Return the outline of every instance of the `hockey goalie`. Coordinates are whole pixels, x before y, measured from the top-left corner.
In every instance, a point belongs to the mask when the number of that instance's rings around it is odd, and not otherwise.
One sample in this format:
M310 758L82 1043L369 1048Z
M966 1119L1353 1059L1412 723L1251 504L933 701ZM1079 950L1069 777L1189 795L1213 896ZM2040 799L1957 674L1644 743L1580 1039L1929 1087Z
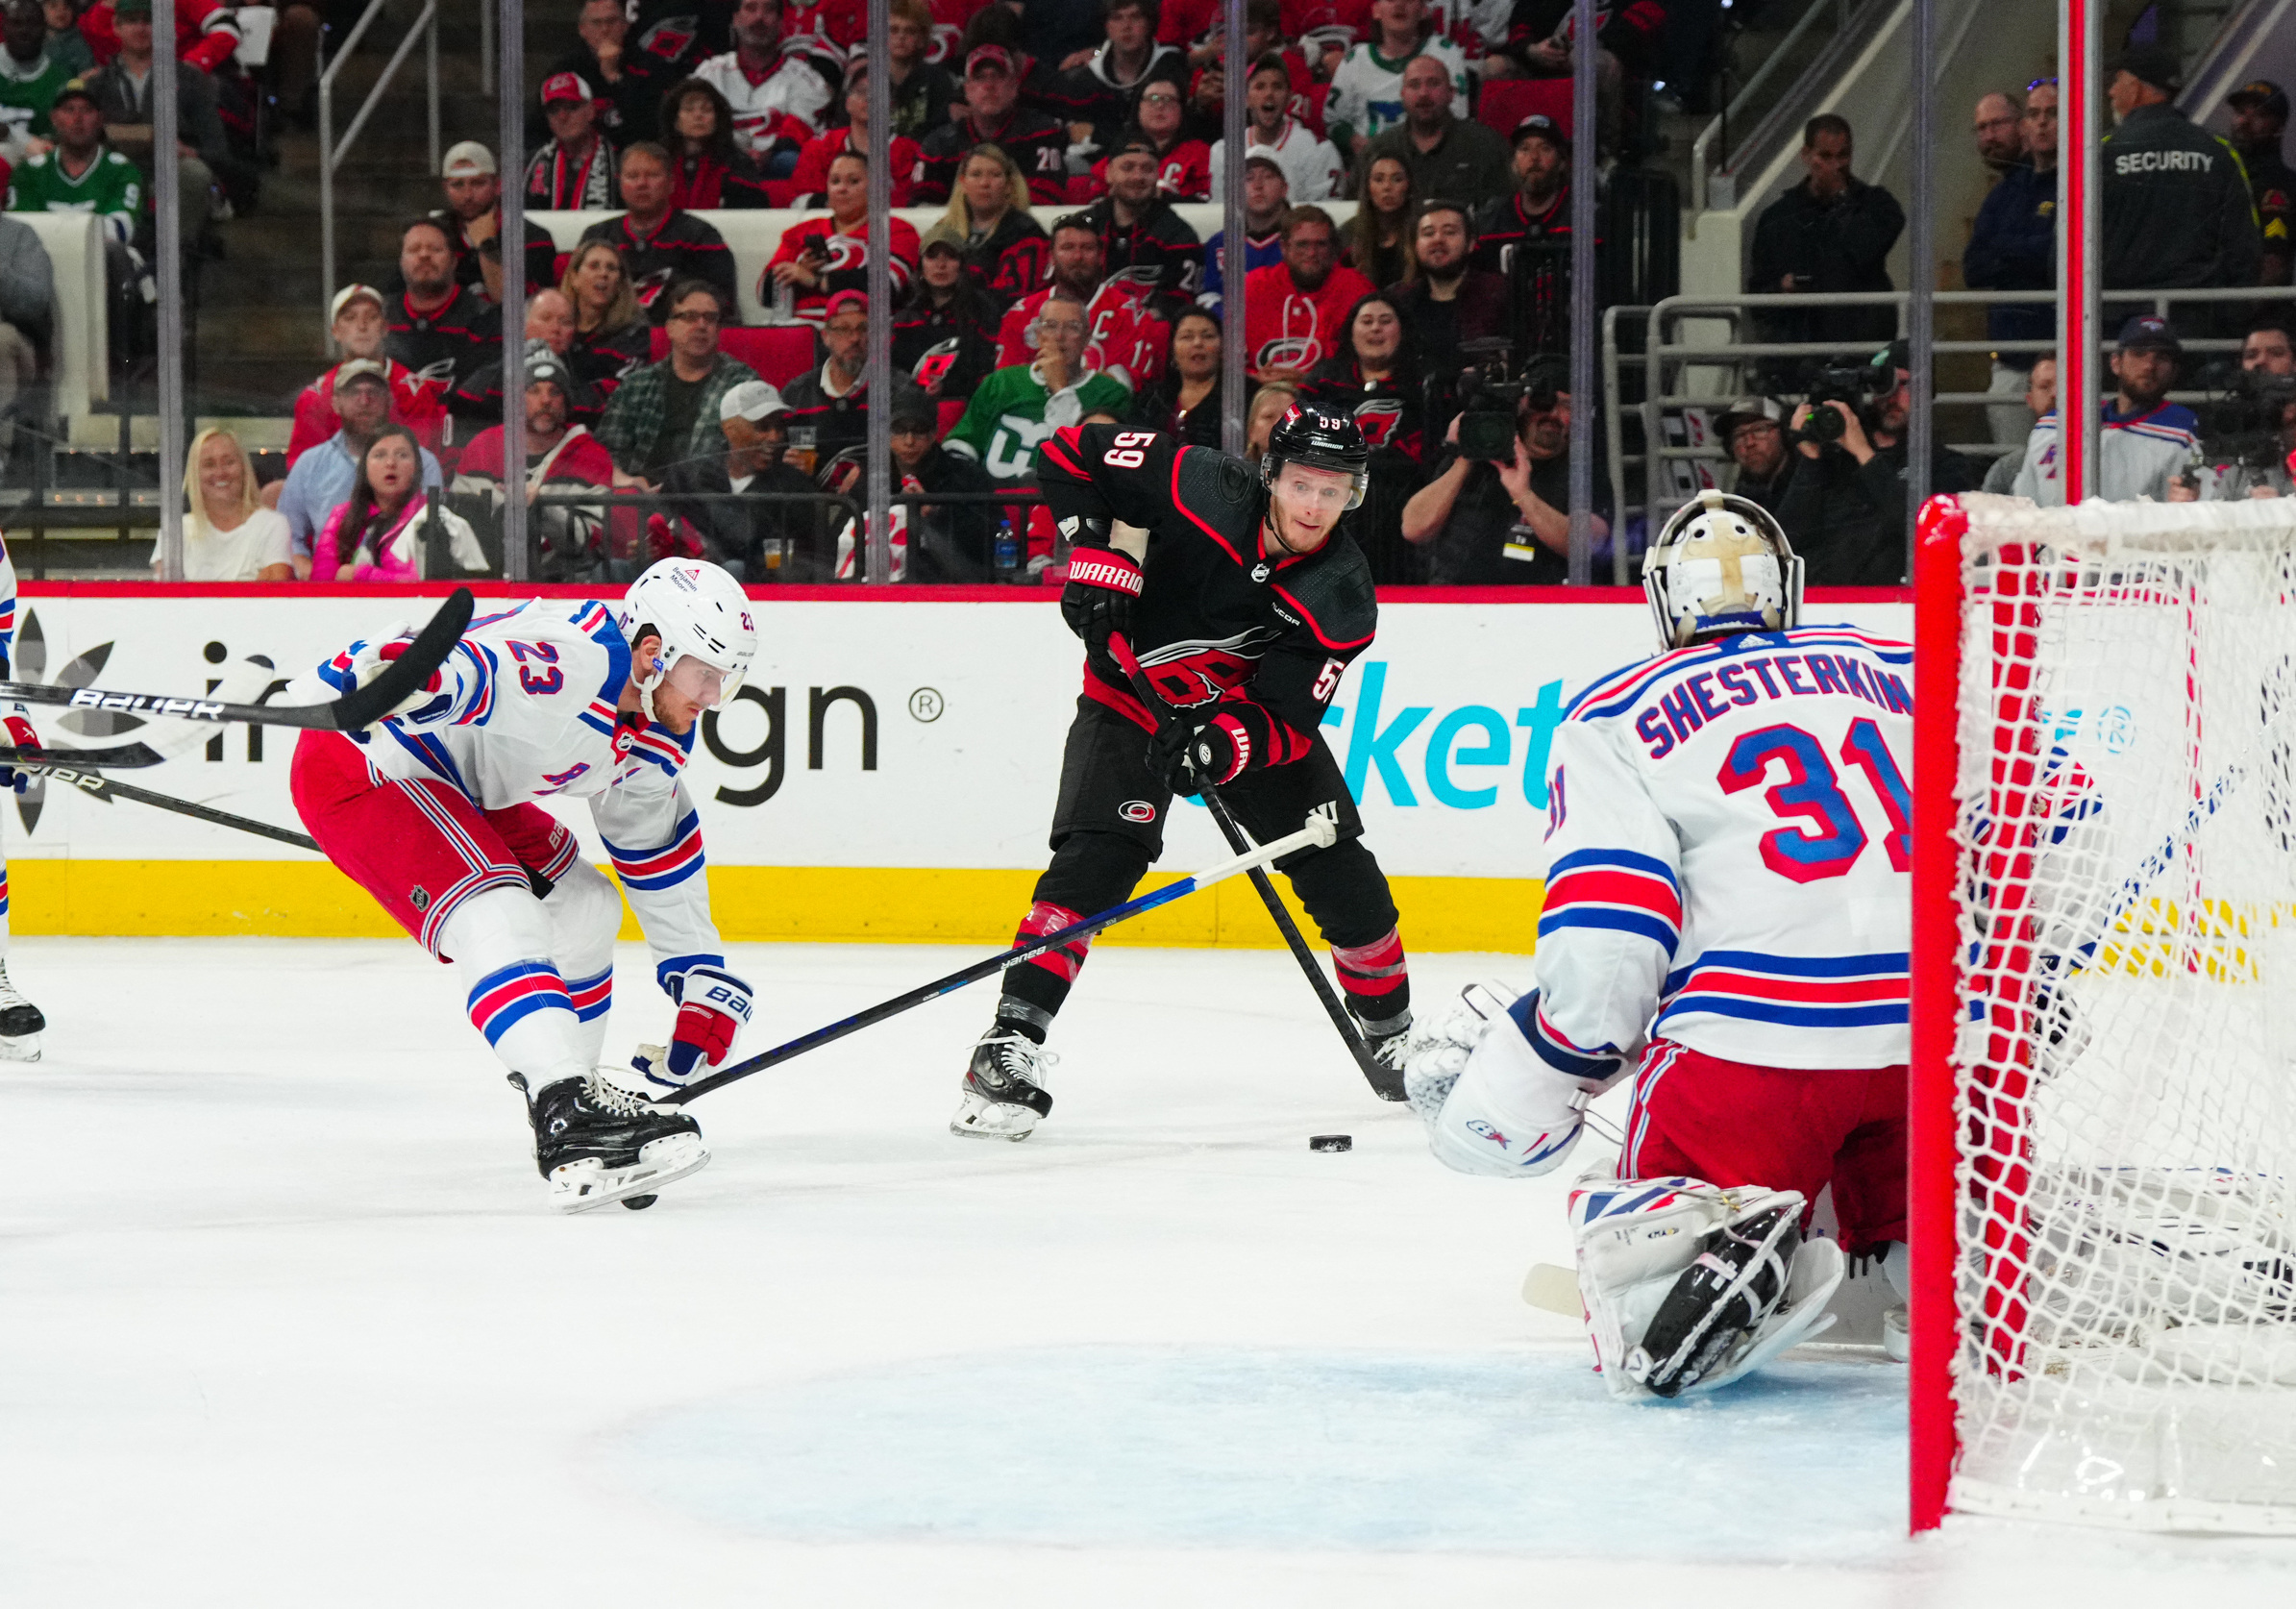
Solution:
M1537 989L1518 999L1478 984L1407 1066L1406 1086L1438 1158L1460 1172L1523 1178L1558 1169L1577 1141L1588 1102L1632 1075L1632 1103L1615 1176L1582 1178L1568 1200L1579 1294L1606 1388L1617 1399L1669 1398L1729 1384L1816 1330L1849 1256L1879 1257L1902 1300L1905 1277L1912 648L1851 629L1799 625L1801 565L1775 520L1750 501L1708 491L1670 519L1649 557L1645 580L1663 651L1597 681L1577 697L1554 741ZM1840 1241L1810 1236L1812 1205L1832 1185Z

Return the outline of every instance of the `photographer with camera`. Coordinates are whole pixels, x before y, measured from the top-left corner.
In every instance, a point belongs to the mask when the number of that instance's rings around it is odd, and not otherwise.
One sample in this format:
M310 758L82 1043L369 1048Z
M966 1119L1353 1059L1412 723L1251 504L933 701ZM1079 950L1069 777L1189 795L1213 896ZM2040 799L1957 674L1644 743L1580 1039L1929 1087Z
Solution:
M1522 380L1509 383L1502 377L1504 359L1494 353L1461 375L1462 410L1451 422L1432 478L1402 507L1401 535L1424 552L1427 585L1563 584L1568 581L1569 490L1568 458L1571 405L1566 361L1554 356L1534 359ZM1599 543L1610 535L1608 510L1598 477L1591 536Z
M1804 561L1809 585L1896 585L1906 581L1907 536L1906 514L1907 424L1911 404L1910 352L1902 338L1876 354L1867 365L1830 365L1820 373L1790 425L1801 459L1776 513ZM1934 493L1968 492L1979 485L1978 471L1966 458L1938 445L1932 448L1931 488Z
M2182 345L2168 321L2152 314L2139 314L2125 321L2110 364L2119 389L2100 420L2097 475L2092 494L2110 500L2193 501L2202 494L2198 482L2184 473L2194 460L2199 442L2199 421L2190 409L2166 400L2182 359ZM2061 413L2055 409L2036 423L2013 486L2014 493L2044 507L2062 506L2059 447Z
M2213 377L2222 396L2207 408L2198 462L2170 485L2169 499L2218 501L2286 496L2296 492L2286 458L2296 442L2289 426L2291 405L2296 405L2296 349L2284 312L2261 312L2249 322L2235 373Z

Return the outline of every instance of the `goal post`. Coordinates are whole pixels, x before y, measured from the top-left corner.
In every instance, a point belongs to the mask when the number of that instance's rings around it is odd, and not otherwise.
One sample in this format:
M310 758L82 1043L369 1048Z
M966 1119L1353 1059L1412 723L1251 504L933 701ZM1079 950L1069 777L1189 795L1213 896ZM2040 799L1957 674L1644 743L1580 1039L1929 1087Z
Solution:
M2091 504L2043 511L2018 499L1934 498L1917 522L1910 1211L1913 1241L1910 1513L1916 1531L1954 1510L2162 1529L2296 1533L2296 499L2200 505Z

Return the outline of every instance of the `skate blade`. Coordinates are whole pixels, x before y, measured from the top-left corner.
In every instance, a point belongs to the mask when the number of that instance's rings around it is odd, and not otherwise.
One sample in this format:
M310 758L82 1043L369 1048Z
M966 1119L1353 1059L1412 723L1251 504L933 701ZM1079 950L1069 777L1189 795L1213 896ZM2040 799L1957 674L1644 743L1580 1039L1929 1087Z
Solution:
M968 1092L950 1125L950 1133L960 1136L1021 1141L1029 1137L1039 1119L1039 1114L1028 1106L989 1101Z
M0 1037L0 1060L26 1062L38 1062L42 1053L40 1035L29 1034L12 1038Z
M612 1170L594 1158L568 1164L555 1170L550 1178L553 1206L568 1214L592 1210L632 1197L656 1193L661 1187L699 1171L709 1161L709 1153L697 1135L676 1135L653 1141L641 1150L637 1163Z

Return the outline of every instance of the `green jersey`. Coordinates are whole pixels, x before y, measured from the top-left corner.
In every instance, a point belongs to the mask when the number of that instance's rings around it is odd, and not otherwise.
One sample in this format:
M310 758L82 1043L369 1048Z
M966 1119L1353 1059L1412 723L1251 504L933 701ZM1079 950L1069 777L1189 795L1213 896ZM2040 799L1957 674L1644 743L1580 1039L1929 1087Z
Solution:
M1062 426L1079 422L1085 414L1104 411L1122 415L1129 409L1131 393L1123 384L1098 370L1084 374L1078 382L1056 394L1047 387L1031 362L1000 368L982 382L956 426L944 438L943 445L957 454L976 459L995 479L1025 482L1034 474L1034 449Z
M49 112L58 91L75 76L72 69L51 53L44 52L29 69L4 51L0 51L0 130L12 150L21 149L26 135L46 137L52 134Z
M63 172L60 151L30 158L14 169L7 194L6 209L12 211L94 213L104 220L107 231L124 242L132 239L146 201L141 171L119 152L104 147L86 170L75 178Z

